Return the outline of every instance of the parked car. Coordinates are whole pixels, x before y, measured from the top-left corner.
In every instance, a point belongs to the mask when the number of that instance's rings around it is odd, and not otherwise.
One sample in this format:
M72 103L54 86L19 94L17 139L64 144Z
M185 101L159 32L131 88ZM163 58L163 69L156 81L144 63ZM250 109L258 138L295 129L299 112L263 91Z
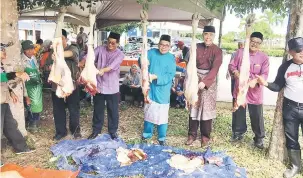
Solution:
M129 37L128 40L129 43L136 43L137 41L137 37Z
M152 46L159 44L157 43L151 38L146 39L148 40L147 43L151 46L149 47L154 47ZM137 37L137 43L143 43L143 38L141 37Z
M177 45L178 43L178 41L183 41L185 45L185 46L190 47L191 46L192 38L190 37L180 37L182 38L177 38L179 39L174 40L174 44ZM196 43L202 43L202 41L197 39L196 38Z

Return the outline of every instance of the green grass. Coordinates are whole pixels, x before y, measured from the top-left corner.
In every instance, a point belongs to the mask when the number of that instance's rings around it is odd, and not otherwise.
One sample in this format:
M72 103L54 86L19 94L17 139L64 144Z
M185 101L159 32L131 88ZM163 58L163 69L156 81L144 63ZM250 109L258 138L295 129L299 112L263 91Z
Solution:
M72 157L73 156L67 156L67 158L68 164L73 165L75 165L76 164Z
M234 144L230 143L231 131L231 104L218 102L217 105L217 117L215 121L213 131L211 137L212 141L211 148L214 151L224 151L231 156L238 166L246 168L247 172L249 178L275 178L281 177L286 167L281 163L274 160L267 159L266 154L266 150L260 150L253 147L253 135L251 130L249 118L247 118L247 125L248 130L244 137L244 140L240 143ZM45 102L44 110L42 115L41 128L38 133L28 135L32 140L30 144L36 148L36 152L32 154L19 155L13 154L11 147L2 150L1 159L2 163L12 163L24 166L34 166L38 168L56 169L56 161L49 161L53 156L49 150L51 146L57 143L52 140L54 133L54 125L52 117L52 108L50 103ZM143 128L144 116L143 109L134 107L128 105L120 109L120 117L118 134L126 143L133 144L141 143L141 137ZM184 144L187 138L188 126L188 112L184 109L177 109L171 108L169 112L169 120L167 138L167 144L173 146L190 150L199 151L206 151L200 147L199 140L195 141L193 146L185 146ZM81 130L83 138L87 138L91 131L93 107L89 106L81 106ZM274 107L264 107L265 127L266 133L265 142L265 146L268 147L274 115ZM157 144L157 131L155 126L154 135L150 142ZM107 133L107 118L105 121L102 133ZM65 139L72 139L72 135L68 135ZM142 174L132 178L143 178ZM300 174L297 178L303 178ZM67 159L72 162L71 158ZM45 97L51 97L47 95ZM50 99L45 101L51 101Z
M282 57L284 53L284 49L278 48L273 48L271 49L267 48L264 46L265 47L261 47L261 51L262 51L268 55L269 56L278 57ZM238 49L238 47L236 43L222 43L222 49L224 49L228 54L232 54L234 52Z

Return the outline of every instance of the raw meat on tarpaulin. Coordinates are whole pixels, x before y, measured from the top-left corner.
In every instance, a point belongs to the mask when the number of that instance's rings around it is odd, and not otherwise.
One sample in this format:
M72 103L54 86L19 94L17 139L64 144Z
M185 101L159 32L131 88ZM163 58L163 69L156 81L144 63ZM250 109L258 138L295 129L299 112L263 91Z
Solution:
M235 111L241 106L245 107L246 105L246 98L250 80L249 81L250 71L250 67L249 48L250 40L251 28L253 27L251 27L255 20L255 15L253 14L249 14L246 20L246 37L244 50L240 68L240 75L238 81L239 84L237 88L236 89L237 93L237 97L235 101L233 110Z
M192 23L192 27L193 33L191 45L190 54L190 58L188 63L187 68L185 87L185 97L187 101L188 104L193 105L198 101L198 82L199 82L197 73L196 60L196 47L197 49L196 40L196 31L198 26L199 20L199 13L195 13L193 16Z
M85 62L85 66L83 70L79 79L78 78L78 83L79 83L85 86L85 91L89 93L90 95L95 96L95 95L98 91L97 88L97 81L96 77L98 73L98 71L96 68L94 63L95 59L95 55L93 47L93 27L95 22L96 14L93 12L91 12L89 16L90 24L90 32L88 42L88 50L87 57Z
M143 37L143 42L141 60L142 80L142 90L144 97L144 102L146 103L150 103L150 100L148 95L150 87L149 86L149 74L148 69L149 63L147 57L147 24L148 24L147 20L148 16L147 17L147 12L143 10L141 10L140 16L142 21Z
M62 42L62 33L63 21L65 12L60 12L58 15L57 27L56 28L55 37L53 40L53 46L54 54L56 57L52 66L48 81L57 84L56 95L60 98L65 98L71 94L74 90L75 89L74 87L70 69L68 67L65 61L64 54L64 50Z

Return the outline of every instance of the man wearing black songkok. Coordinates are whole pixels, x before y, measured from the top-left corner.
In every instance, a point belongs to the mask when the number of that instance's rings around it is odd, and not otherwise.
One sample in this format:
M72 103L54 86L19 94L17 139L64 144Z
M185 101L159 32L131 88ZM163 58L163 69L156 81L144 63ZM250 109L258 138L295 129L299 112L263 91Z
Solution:
M75 139L81 138L82 136L80 132L80 121L79 123L80 115L80 95L78 86L76 84L79 74L78 61L79 63L79 51L77 47L73 45L69 45L67 42L67 31L62 28L62 43L64 50L64 58L67 65L71 72L71 75L75 89L72 94L68 96L65 101L63 98L59 98L56 94L56 90L57 86L55 83L52 83L52 90L53 112L56 132L53 138L55 140L60 140L67 136L66 119L66 113L65 108L69 109L69 129L71 133ZM52 56L55 57L55 55Z
M248 107L252 130L254 133L254 146L260 149L264 149L263 139L265 136L264 122L263 113L263 86L258 86L256 75L261 75L265 78L269 77L268 76L269 70L269 57L264 53L260 49L263 39L262 33L258 32L253 32L250 37L249 50L250 71L249 72L250 87L248 89L246 97L247 107L239 106L239 107L232 115L232 132L233 132L231 140L233 142L237 142L242 140L244 135L247 130L246 115L246 111ZM242 64L244 49L239 49L236 53L234 58L231 61L229 65L229 70L233 75L235 80L235 84L233 92L233 96L234 100L233 104L235 106L238 93L240 69Z
M120 41L120 34L112 32L111 31L108 37L109 38L116 39L116 42L119 43Z
M107 110L108 126L108 131L112 140L118 138L117 130L118 132L119 118L119 83L120 65L124 59L124 55L122 51L117 48L119 44L120 40L120 34L110 32L107 41L107 45L102 45L95 48L95 65L99 72L97 76L97 85L98 93L94 97L94 108L93 119L92 132L88 139L93 139L97 137L101 132L103 127L105 112L105 106ZM85 63L87 55L83 60L84 64Z
M203 33L204 43L198 43L196 53L197 69L199 80L198 88L199 86L198 96L199 98L196 104L190 106L189 125L188 138L185 144L190 145L196 140L197 136L197 131L200 123L201 141L201 146L203 147L209 145L210 136L212 128L212 121L216 116L216 92L217 94L216 77L220 67L222 63L222 51L217 45L213 44L213 42L215 35L215 28L212 26L205 26Z
M147 70L148 70L150 82L148 96L150 102L145 104L144 109L144 128L142 136L142 139L144 142L152 138L154 125L157 125L158 135L158 141L160 145L165 145L168 126L169 109L170 97L170 90L172 85L172 81L175 75L176 71L176 64L175 57L169 51L171 47L171 39L169 35L162 35L158 45L158 49L153 48L148 51L147 58L149 65ZM140 57L138 61L141 67ZM144 68L145 66L141 66Z

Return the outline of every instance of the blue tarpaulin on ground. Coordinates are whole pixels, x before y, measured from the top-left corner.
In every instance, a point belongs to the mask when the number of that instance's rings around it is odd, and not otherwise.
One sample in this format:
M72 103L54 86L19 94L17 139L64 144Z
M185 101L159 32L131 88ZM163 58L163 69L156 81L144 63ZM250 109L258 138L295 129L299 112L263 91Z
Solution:
M79 177L84 178L112 178L124 176L129 176L142 175L147 178L178 178L176 177L185 178L206 178L210 177L215 178L247 178L245 169L237 167L237 166L229 156L222 152L213 152L209 149L204 152L195 152L168 146L152 145L148 144L128 145L124 143L121 139L112 140L108 134L104 134L93 140L65 140L60 142L52 147L51 150L55 156L59 157L57 165L59 169L75 171L80 169ZM203 156L205 159L209 157L214 156L223 158L223 164L219 166L211 164L206 164L195 170L194 172L187 174L183 171L170 167L167 161L171 158L172 154L163 150L171 150L174 154L190 155ZM120 166L120 162L117 161L116 156L116 149L120 147L125 148L140 148L148 155L146 160L142 161L138 161L128 166ZM72 157L73 163L70 162Z

